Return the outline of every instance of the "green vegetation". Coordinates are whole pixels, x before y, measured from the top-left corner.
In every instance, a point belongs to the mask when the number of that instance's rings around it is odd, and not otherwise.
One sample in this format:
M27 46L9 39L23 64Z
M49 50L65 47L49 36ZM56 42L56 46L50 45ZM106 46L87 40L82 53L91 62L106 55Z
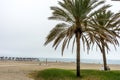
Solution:
M81 78L77 78L75 72L76 74L75 70L71 70L57 69L48 69L40 71L35 71L35 72L31 74L34 79L37 80L120 80L120 76L118 75L120 75L120 71L106 71L92 70L81 70L81 74L82 72Z
M74 72L70 71L70 70L56 69L47 69L45 70L44 70L32 73L33 77L34 75L35 80L74 80L75 79L75 75Z

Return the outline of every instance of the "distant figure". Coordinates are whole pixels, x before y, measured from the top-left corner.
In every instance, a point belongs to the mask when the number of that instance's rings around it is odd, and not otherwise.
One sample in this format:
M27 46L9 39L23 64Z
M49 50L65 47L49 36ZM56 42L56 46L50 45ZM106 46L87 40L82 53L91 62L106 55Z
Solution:
M47 57L46 59L46 66L47 64Z
M107 70L110 70L110 68L111 67L107 66Z
M39 64L41 67L41 61L39 59Z

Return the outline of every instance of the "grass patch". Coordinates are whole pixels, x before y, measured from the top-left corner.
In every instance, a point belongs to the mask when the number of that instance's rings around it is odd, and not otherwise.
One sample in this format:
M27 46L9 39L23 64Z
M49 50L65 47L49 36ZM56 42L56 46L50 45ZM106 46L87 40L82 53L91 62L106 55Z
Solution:
M81 79L76 77L76 71L75 70L71 70L57 69L48 69L40 71L36 71L32 73L31 72L32 77L36 80L120 80L120 71L106 71L92 70L81 70Z
M82 80L120 80L120 71L106 71L92 70L81 70L82 78Z
M75 76L74 72L70 70L56 69L48 69L44 70L35 72L32 73L34 79L37 80L74 80L76 76Z

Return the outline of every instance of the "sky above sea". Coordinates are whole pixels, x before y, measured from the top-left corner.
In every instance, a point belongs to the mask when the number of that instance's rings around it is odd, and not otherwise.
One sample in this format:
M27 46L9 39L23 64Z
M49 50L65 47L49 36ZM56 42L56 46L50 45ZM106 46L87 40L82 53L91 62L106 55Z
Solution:
M55 26L57 22L55 21L48 20L48 17L50 17L52 12L50 9L50 6L57 6L57 1L59 0L0 0L0 56L7 56L20 57L41 57L60 58L75 58L76 56L76 48L72 54L71 47L68 48L70 49L66 49L63 56L61 56L61 47L60 45L56 51L52 48L52 43L46 46L44 46L45 39L50 30ZM81 50L81 58L84 59L101 59L102 57L101 53L100 53L99 49L93 48L94 49L89 52L89 56L87 53L87 52L82 49ZM120 47L117 47L116 51L112 45L110 47L111 51L107 54L107 58L110 59L120 59ZM112 10L113 12L117 12L120 11L120 1L116 1L106 0L106 3L104 4L110 4L113 6L109 9Z

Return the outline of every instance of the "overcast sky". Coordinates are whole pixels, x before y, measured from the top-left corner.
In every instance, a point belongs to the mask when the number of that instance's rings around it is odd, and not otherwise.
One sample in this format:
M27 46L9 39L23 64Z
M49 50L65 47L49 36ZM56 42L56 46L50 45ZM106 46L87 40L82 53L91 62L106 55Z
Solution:
M61 57L68 58L75 58L76 56L75 51L72 55L71 50L71 48L70 48L64 52L64 56L61 56L61 51L60 46L56 51L51 47L52 45L50 44L47 46L46 47L43 45L45 41L45 38L49 32L54 26L56 23L55 21L51 21L47 19L51 14L50 6L54 6L57 5L57 0L0 0L0 56L11 56L30 57L48 57L63 58ZM87 52L81 51L81 58L85 58L100 59L102 58L102 56L99 50L97 52L94 50L90 52L90 56L85 53ZM120 57L120 47L117 47L117 51L114 50L112 46L111 49L111 50L107 56L110 59L119 59ZM120 3L118 0L117 2L113 1L107 0L107 3L113 5L110 9L115 12L118 12L120 9Z

